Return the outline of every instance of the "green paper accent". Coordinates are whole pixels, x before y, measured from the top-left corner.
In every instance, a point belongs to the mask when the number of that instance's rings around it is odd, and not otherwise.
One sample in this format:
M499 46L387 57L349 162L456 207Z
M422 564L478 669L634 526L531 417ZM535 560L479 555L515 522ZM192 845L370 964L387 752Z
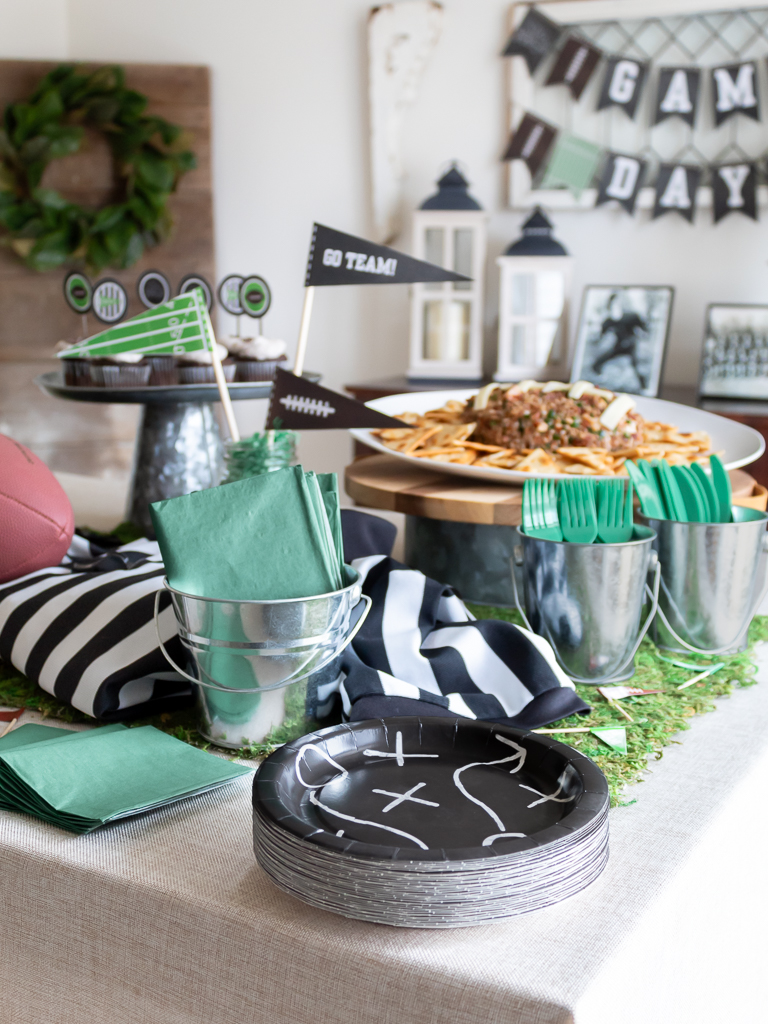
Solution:
M150 513L170 585L183 593L226 600L276 600L309 597L339 590L338 555L330 550L333 544L318 481L298 465L149 505Z
M340 498L337 475L333 473L317 474L317 479L322 495L326 513L330 527L341 579L345 578L343 539L340 514Z
M0 803L6 808L25 811L68 830L80 833L89 832L103 824L210 790L248 773L251 769L196 749L150 726L130 729L119 724L81 732L30 726L20 728L21 742L0 746ZM49 738L40 736L40 728L54 735Z
M603 727L599 728L592 728L590 732L614 750L625 755L628 753L626 731L625 727Z
M154 355L166 354L179 355L190 352L212 349L214 334L202 289L196 288L191 291L108 329L59 354L59 358L95 357L99 358L129 352L142 352Z
M603 150L599 147L583 139L562 132L557 139L540 185L541 189L564 187L568 188L576 199L580 198L583 191L591 185Z

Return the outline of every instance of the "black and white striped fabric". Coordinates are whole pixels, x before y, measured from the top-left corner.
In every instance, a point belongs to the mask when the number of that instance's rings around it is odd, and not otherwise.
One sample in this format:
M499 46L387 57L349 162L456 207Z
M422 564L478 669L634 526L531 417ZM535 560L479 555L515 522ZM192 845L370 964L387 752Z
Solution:
M343 658L341 677L319 688L318 699L327 699L335 685L339 685L345 717L353 721L401 715L457 716L495 721L531 729L589 709L556 662L551 646L542 638L516 625L496 620L476 620L452 590L381 554L353 560L352 565L364 576L364 591L373 599L371 613Z
M175 709L191 701L191 685L171 669L158 647L153 616L155 593L161 586L164 570L156 542L142 540L106 551L76 535L62 565L44 569L0 586L0 657L60 700L95 718L111 722ZM162 595L159 619L162 638L177 659L182 656L169 595Z
M373 599L372 609L358 636L335 666L310 679L306 710L311 717L327 717L341 695L344 715L351 720L412 714L458 716L499 721L530 729L588 709L557 665L549 643L521 628L501 621L475 620L452 590L378 552L391 549L395 529L379 518L347 509L343 514L345 551L364 578L364 590ZM161 588L164 571L157 543L145 539L105 551L77 535L62 565L41 570L0 587L0 657L57 698L100 720L114 721L176 709L192 700L190 684L170 669L158 646L153 617L155 593ZM185 664L168 593L161 594L160 634L175 661Z

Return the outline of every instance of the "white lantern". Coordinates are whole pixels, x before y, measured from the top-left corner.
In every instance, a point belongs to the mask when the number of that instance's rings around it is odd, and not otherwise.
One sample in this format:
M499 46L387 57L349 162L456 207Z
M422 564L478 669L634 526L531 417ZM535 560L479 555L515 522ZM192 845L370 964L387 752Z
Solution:
M411 285L411 336L409 378L479 380L482 376L482 343L484 271L486 248L486 215L478 203L468 194L468 184L455 165L438 182L439 190L414 213L413 253L417 257L472 278L471 282L436 282Z
M497 380L512 381L523 379L567 379L568 361L567 317L571 283L572 261L564 247L552 237L553 226L540 209L536 209L524 225L522 237L511 245L497 261L501 271L500 293Z

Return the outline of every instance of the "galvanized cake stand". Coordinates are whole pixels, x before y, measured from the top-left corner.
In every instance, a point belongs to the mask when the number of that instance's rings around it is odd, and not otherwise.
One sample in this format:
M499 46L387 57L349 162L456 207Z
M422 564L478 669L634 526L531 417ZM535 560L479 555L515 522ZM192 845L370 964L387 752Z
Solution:
M57 398L77 401L142 405L142 411L134 455L126 518L149 535L153 536L148 507L151 502L181 495L214 486L219 482L223 467L223 445L214 406L218 399L216 384L151 386L128 388L78 387L67 385L60 370L38 376L35 381L43 391ZM232 401L268 398L273 384L265 381L233 383L228 386ZM302 376L314 382L320 379L320 374L305 372Z

